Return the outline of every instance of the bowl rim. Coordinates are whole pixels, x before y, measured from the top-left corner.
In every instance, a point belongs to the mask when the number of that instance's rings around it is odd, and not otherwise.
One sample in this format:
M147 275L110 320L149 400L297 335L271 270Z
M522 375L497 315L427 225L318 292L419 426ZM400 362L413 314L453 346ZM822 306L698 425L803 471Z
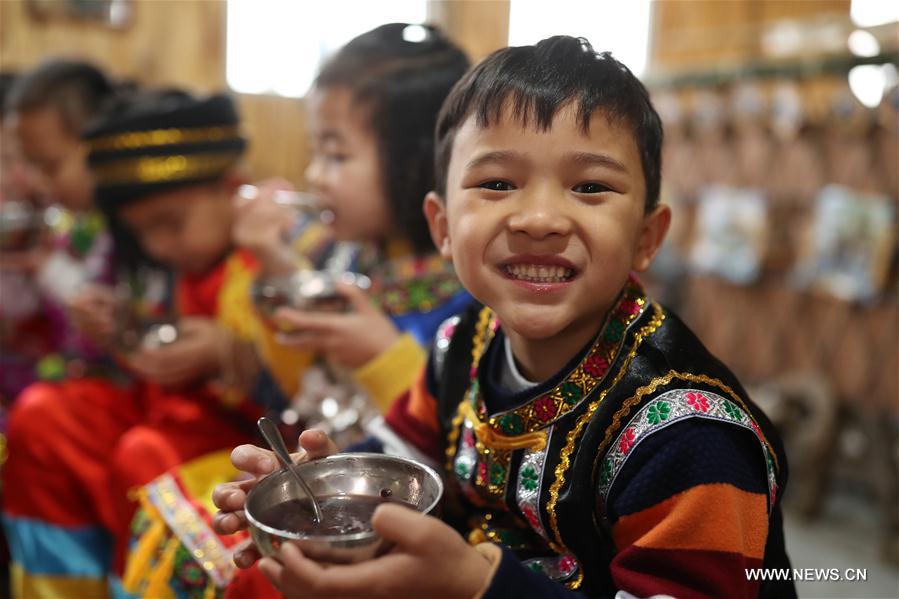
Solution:
M253 516L247 507L252 496L266 478L287 471L283 467L263 478L249 491L246 498L244 511L249 524L268 534L292 540L311 540L325 542L345 542L362 540L378 536L374 530L370 530L346 535L326 535L302 534L275 528L262 523ZM414 510L419 513L426 514L433 510L443 497L445 488L442 478L434 468L420 461L407 457L375 452L349 452L345 453L339 453L294 465L301 468L308 464L329 461L341 461L348 458L370 457L387 458L405 463L420 468L437 483L438 491L434 500L425 508Z

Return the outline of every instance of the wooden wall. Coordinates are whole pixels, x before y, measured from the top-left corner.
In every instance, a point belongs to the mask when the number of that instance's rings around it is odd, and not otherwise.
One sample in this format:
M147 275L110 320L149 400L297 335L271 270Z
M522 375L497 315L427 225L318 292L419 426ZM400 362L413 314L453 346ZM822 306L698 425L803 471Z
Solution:
M68 20L43 22L32 19L23 0L0 0L0 69L25 70L48 56L82 57L97 62L115 76L131 78L148 85L165 84L181 85L201 93L225 89L225 3L218 0L135 0L132 25L124 30L112 30L96 24ZM748 60L759 55L758 24L778 18L799 18L828 13L847 15L849 0L732 0L668 0L653 4L654 24L650 68L663 69L702 66L711 62ZM250 95L238 98L252 144L247 162L256 177L282 175L302 187L304 170L309 154L302 100ZM509 0L428 0L429 20L443 27L476 61L505 44L508 36Z
M664 71L701 68L709 66L734 65L760 58L762 51L762 33L765 26L779 20L803 20L829 18L848 18L851 0L666 0L653 2L652 39L650 53L650 67L657 71Z
M0 0L0 69L24 71L48 56L74 57L92 60L116 77L130 78L148 85L178 85L202 93L225 89L225 2L213 0L135 0L132 25L124 30L109 29L98 24L68 20L38 21L31 17L24 0ZM282 175L301 187L304 183L303 172L309 156L303 101L263 95L240 95L238 99L251 144L247 162L255 177ZM506 44L508 32L509 0L442 3L431 0L428 7L430 20L443 26L475 60Z

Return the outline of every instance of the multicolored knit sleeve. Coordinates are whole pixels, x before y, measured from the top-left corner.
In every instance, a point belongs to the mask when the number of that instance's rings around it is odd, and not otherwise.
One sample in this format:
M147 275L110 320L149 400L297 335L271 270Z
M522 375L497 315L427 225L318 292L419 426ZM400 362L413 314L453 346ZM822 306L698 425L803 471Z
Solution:
M684 599L714 597L757 597L759 583L748 579L745 569L762 567L769 527L769 508L777 491L767 447L751 419L735 404L713 393L688 390L671 390L645 405L615 439L600 465L600 493L617 552L610 565L616 587L640 597L663 593Z

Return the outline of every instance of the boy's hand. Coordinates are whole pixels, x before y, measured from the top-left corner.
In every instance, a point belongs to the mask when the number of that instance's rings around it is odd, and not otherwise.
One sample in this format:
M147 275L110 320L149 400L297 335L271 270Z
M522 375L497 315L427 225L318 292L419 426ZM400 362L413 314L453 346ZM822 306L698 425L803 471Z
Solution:
M292 272L295 267L291 249L285 238L296 224L297 213L289 207L277 204L273 198L275 191L294 190L288 181L281 179L270 179L260 183L255 187L256 197L248 198L241 196L235 197L236 217L233 233L235 243L251 252L260 261L263 274L279 274Z
M157 348L140 348L128 356L126 360L131 370L141 378L166 387L177 387L209 378L217 374L220 368L220 350L224 346L226 333L214 320L207 318L183 318L178 323L178 338L174 343Z
M221 510L214 518L212 524L214 530L220 534L232 534L247 527L247 523L244 508L247 494L260 479L276 470L279 464L273 452L251 445L240 445L231 452L231 462L237 469L252 475L251 479L217 485L212 496L214 504ZM317 430L306 430L299 437L301 451L292 455L293 461L298 463L327 456L338 452L338 448L324 432ZM261 557L253 544L235 553L234 560L237 567L248 568Z
M470 545L454 530L437 519L398 505L385 504L377 509L373 518L374 529L385 538L397 543L393 550L382 557L352 565L324 566L305 557L293 543L284 543L277 555L277 559L265 558L260 563L260 569L287 598L354 598L359 597L392 598L473 598L486 587L493 572L491 563Z
M346 313L333 313L302 311L289 308L281 308L275 314L275 322L281 328L292 332L279 334L279 342L292 348L322 354L329 362L353 369L359 368L391 346L401 334L393 323L370 299L365 291L354 285L341 283L337 285L340 292L350 303L351 311Z
M68 304L69 315L75 328L85 337L98 348L108 349L112 346L116 330L116 320L115 315L117 304L117 300L114 290L107 286L92 284L87 284L80 289Z

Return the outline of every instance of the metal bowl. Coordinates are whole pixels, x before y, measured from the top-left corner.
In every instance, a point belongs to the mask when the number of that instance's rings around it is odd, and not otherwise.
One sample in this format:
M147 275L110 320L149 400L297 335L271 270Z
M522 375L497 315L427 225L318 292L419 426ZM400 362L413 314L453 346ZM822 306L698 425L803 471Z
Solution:
M297 469L318 499L337 497L368 499L368 504L376 500L402 502L422 513L430 513L435 510L443 494L444 488L440 476L431 468L411 459L372 453L348 453L335 455L297 465ZM302 512L308 516L312 533L301 533L282 529L265 522L272 509L291 501L304 501L306 496L287 470L281 469L260 481L249 493L245 508L251 536L263 556L273 555L284 542L294 542L308 558L325 563L355 563L381 555L390 549L391 544L372 530L369 521L362 532L350 532L346 534L315 534L310 509ZM329 525L327 512L322 526Z
M270 318L279 307L290 307L300 310L338 312L345 312L348 308L348 303L345 297L339 293L337 286L339 282L356 285L362 289L369 289L371 280L364 275L351 272L335 272L316 270L299 270L289 275L262 278L253 283L252 295L255 306L265 316Z

